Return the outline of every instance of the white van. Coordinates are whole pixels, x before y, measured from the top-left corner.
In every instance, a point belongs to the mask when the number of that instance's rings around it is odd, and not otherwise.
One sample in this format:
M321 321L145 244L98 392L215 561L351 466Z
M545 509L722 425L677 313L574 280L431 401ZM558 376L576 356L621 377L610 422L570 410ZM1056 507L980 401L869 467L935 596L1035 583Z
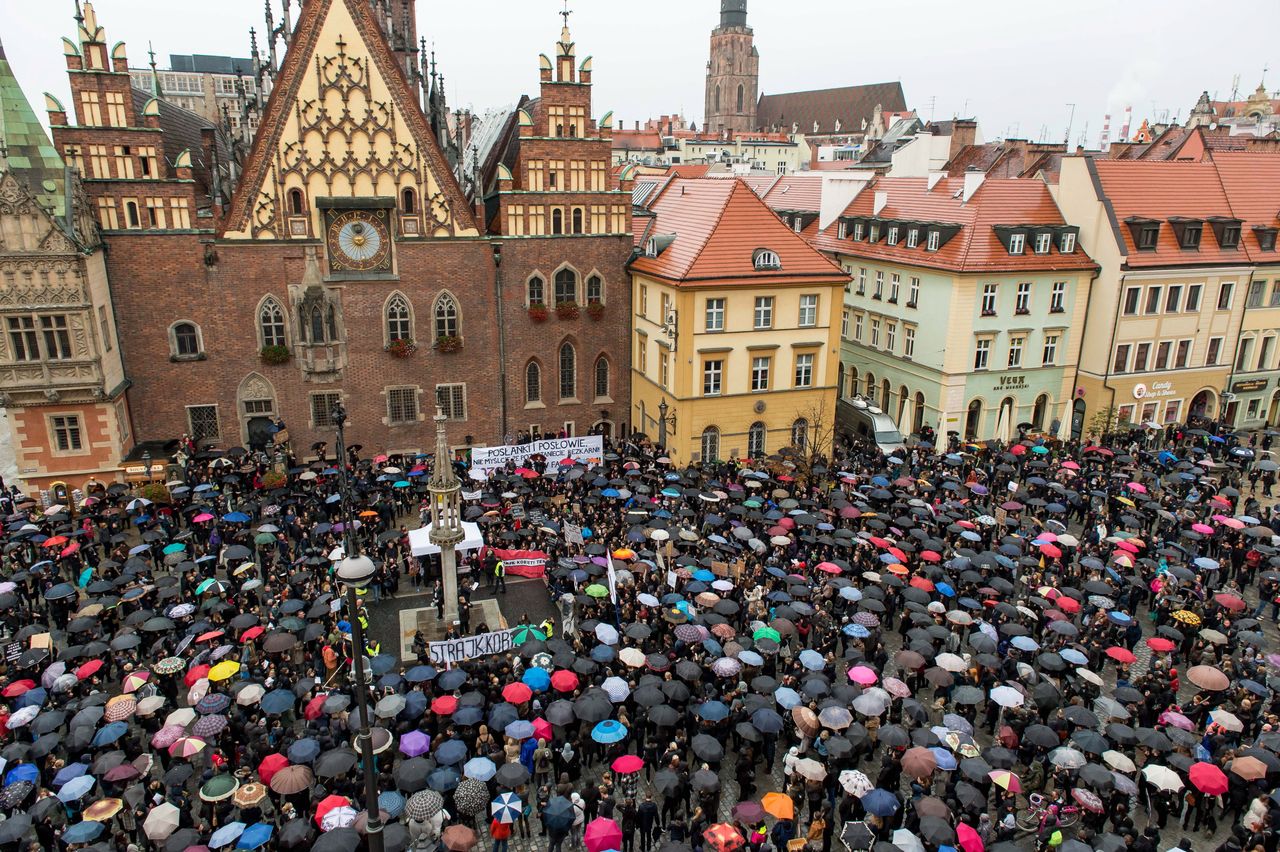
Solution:
M856 397L850 402L853 410L851 420L853 434L864 441L874 443L886 457L905 450L904 439L897 426L891 418L879 408L871 404L863 397Z

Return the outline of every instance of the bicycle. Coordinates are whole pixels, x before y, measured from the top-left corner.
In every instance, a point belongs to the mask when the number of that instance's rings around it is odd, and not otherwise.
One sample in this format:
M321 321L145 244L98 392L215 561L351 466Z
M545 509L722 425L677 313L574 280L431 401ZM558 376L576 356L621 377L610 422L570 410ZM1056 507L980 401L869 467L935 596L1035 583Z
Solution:
M1028 797L1028 807L1023 813L1015 816L1015 820L1020 829L1027 831L1043 832L1046 827L1061 828L1065 829L1075 825L1081 818L1081 808L1073 805L1065 805L1040 794L1031 793Z

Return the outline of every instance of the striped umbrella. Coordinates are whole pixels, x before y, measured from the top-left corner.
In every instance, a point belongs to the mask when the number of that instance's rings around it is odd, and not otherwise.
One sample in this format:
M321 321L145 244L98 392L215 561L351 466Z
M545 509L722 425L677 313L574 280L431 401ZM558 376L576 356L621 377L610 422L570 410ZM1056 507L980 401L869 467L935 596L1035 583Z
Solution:
M109 722L122 721L133 715L137 709L137 701L130 695L119 695L114 697L107 703L103 717Z
M174 757L186 758L188 759L198 754L206 747L207 743L203 740L197 737L191 736L183 736L175 740L169 747L169 754Z
M150 677L150 671L141 669L130 673L125 676L122 683L122 688L125 693L131 693L136 691L146 684Z
M514 823L521 815L523 811L523 804L520 798L514 793L508 792L499 795L491 804L491 814L496 821L505 824Z

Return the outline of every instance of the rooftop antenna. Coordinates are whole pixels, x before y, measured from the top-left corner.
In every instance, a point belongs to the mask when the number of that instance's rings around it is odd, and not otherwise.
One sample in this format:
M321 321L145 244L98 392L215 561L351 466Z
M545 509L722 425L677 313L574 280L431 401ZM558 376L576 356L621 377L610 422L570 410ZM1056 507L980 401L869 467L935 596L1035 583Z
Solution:
M1232 80L1231 96L1230 100L1234 102L1238 97L1238 92L1240 81L1240 74L1234 74ZM1264 76L1265 74L1265 67L1264 69Z
M1070 107L1070 114L1066 132L1064 136L1064 143L1069 145L1071 131L1074 120L1074 113L1076 108L1076 104L1072 103L1065 104Z
M568 27L568 20L572 12L568 7L568 0L564 0L564 9L558 14L563 17L564 23L563 25L566 30Z
M157 64L155 60L155 53L149 40L148 45L149 66L151 70L152 82L152 91L153 97L157 98L161 97L161 88L157 70Z

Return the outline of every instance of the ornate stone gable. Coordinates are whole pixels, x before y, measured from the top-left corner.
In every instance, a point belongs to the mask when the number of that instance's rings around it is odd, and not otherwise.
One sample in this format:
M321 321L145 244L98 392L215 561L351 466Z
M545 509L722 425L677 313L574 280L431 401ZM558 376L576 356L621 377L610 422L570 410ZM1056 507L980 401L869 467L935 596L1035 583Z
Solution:
M322 231L317 198L403 197L405 190L412 190L413 206L423 217L421 234L428 236L477 235L472 216L436 144L429 127L369 11L368 4L357 0L319 0L305 5L280 74L268 104L222 234L224 238L276 239L313 238Z
M79 253L80 247L65 232L60 223L21 179L11 171L0 172L0 255L40 253L69 255Z

